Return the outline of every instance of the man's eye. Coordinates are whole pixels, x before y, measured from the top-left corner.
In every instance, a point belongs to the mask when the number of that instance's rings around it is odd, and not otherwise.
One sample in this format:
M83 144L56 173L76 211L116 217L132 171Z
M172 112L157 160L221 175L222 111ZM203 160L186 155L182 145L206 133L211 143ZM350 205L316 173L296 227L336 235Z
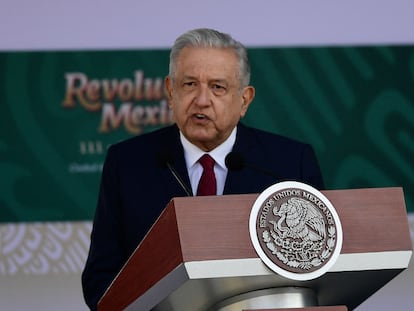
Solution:
M195 82L184 82L183 85L186 89L187 88L194 87L196 85Z
M224 85L217 84L213 84L212 87L212 89L215 93L220 95L225 93L226 91L226 87L222 86Z

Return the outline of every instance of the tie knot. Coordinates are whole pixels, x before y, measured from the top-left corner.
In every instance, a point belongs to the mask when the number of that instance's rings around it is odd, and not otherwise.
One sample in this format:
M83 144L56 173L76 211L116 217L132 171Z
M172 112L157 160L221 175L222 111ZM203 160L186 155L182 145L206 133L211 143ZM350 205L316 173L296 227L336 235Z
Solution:
M211 170L214 167L215 161L210 155L206 154L205 154L198 160L201 165L202 165L203 169L207 170Z

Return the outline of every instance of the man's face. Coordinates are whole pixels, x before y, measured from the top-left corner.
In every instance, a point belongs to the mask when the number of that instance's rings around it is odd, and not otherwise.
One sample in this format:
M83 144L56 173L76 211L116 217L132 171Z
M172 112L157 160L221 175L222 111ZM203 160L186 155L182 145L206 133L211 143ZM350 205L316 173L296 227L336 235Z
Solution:
M238 59L234 51L227 49L205 48L198 48L186 47L180 53L177 60L174 77L166 77L166 86L169 97L169 106L172 110L176 122L179 128L188 140L203 150L208 151L213 149L225 141L238 122L245 114L254 96L254 88L250 86L240 89L239 64Z

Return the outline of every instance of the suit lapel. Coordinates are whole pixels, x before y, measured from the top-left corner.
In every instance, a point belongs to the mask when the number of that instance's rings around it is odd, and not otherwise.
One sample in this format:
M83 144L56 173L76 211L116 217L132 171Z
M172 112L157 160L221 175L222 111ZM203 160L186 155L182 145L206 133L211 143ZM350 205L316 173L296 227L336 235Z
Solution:
M244 169L236 172L229 170L227 176L224 190L224 194L238 194L247 193L251 187L248 182L251 177L251 171ZM240 153L246 159L256 158L255 153L255 141L251 133L247 127L239 123L237 131L236 141L232 151Z
M176 171L185 184L191 192L191 186L189 177L185 161L183 147L180 140L178 127L175 125L173 125L168 135L166 135L166 139L164 142L163 149L168 151L171 155L171 165ZM164 186L170 188L172 193L177 193L177 195L185 196L187 195L180 185L178 181L175 180L173 183L169 182ZM170 181L170 177L175 179L171 171L167 168L166 169L169 176L168 178Z

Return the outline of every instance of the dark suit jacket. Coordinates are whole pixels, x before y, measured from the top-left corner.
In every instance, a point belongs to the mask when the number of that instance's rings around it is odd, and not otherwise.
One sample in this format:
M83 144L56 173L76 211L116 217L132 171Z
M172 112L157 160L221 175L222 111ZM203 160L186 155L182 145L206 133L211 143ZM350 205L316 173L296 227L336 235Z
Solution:
M180 141L178 128L174 125L154 132L135 137L111 146L108 151L103 171L97 208L91 238L91 247L82 278L82 282L85 300L91 309L95 309L97 302L106 289L170 200L174 197L186 196L186 194L167 167L159 163L159 154L167 150L171 153L172 164L187 186L191 188L184 157L183 148ZM315 155L310 145L300 143L284 137L254 129L239 124L235 143L233 150L242 154L246 162L274 174L267 174L248 167L236 172L229 171L225 182L224 194L259 193L278 181L287 180L299 181L312 185L318 189L323 189L323 181Z

